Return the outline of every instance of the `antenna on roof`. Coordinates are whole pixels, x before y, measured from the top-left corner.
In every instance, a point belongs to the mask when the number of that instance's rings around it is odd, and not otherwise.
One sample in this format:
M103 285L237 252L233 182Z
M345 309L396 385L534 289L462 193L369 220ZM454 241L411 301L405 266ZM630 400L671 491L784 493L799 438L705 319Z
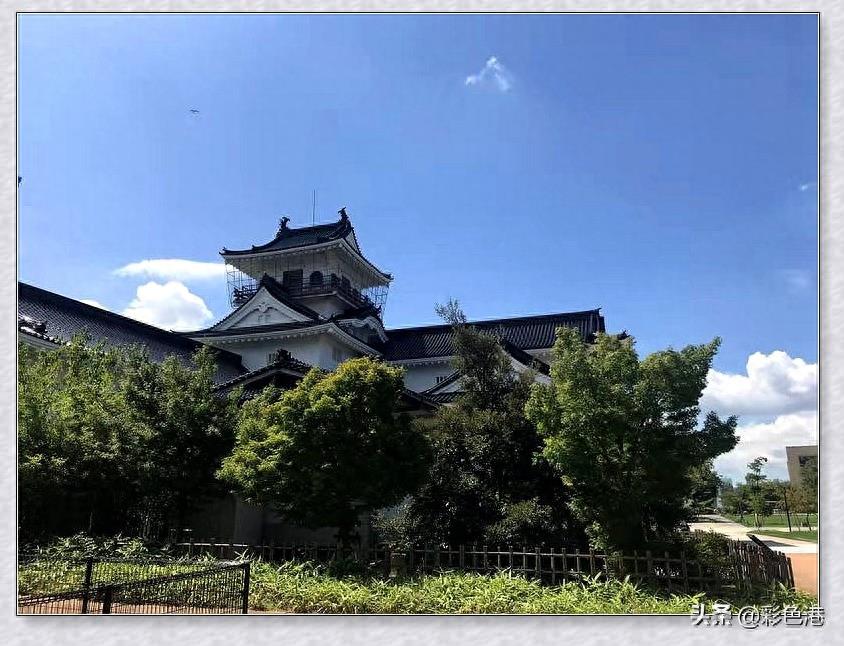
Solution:
M312 226L316 225L315 224L316 199L316 189L313 189L312 194Z

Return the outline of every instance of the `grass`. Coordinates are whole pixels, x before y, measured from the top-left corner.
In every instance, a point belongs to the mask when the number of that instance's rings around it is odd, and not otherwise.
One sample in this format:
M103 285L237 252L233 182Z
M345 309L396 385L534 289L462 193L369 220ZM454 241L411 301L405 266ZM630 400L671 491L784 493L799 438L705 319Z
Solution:
M18 594L23 595L42 595L79 590L84 587L85 563L73 560L44 559L21 565L18 570ZM185 573L197 570L214 563L212 561L196 561L191 563L183 561L164 565L154 565L131 563L97 563L93 572L93 585L136 581L165 575Z
M772 515L759 516L759 523L758 527L788 527L788 521L785 514L774 514ZM729 519L749 527L756 527L754 514L745 514L743 521L738 515L724 515ZM802 513L798 514L791 514L791 524L793 528L804 527L806 526L807 515ZM817 528L818 522L818 514L811 512L808 516L808 521L812 528Z
M260 561L252 562L249 606L254 610L326 614L687 614L695 604L705 603L710 607L716 599L703 593L691 594L670 594L649 590L629 582L596 578L586 582L549 586L504 572L492 575L450 572L387 581L367 573L359 564L347 568L341 561L326 567L309 563L272 564ZM19 593L28 595L67 589L79 589L83 573L78 563L58 563L51 558L24 565L19 568ZM817 602L814 597L778 586L749 597L721 599L739 607L746 605L795 605L804 609ZM143 565L121 563L107 575L113 581L139 580L150 575ZM163 570L174 573L195 569L199 563L183 561L163 566ZM213 560L206 560L202 564L207 565Z
M305 563L276 565L258 562L253 565L250 604L256 610L302 613L345 614L375 613L380 614L688 614L696 603L712 604L715 600L702 593L669 595L651 592L626 581L591 580L585 583L570 583L552 587L506 573L487 575L451 572L389 581L363 575L339 577L328 574L324 568ZM755 597L730 600L736 607L749 604L792 604L805 608L817 601L813 597L779 586Z
M788 538L807 541L816 543L818 540L818 534L817 530L791 531L793 532L774 530L759 530L757 533L762 536L766 536Z

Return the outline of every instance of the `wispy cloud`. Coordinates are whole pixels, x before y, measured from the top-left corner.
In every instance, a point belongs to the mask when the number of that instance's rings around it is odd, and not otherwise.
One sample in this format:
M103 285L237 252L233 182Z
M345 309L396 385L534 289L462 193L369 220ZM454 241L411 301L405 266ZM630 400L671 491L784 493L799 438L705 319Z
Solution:
M807 270L799 269L787 269L780 272L790 292L795 293L800 293L814 286L813 274Z
M803 183L798 186L800 192L805 192L816 187L817 186L816 182L812 181L811 182Z
M191 292L182 282L170 281L164 284L152 281L137 287L136 296L121 314L161 328L179 331L196 330L212 320L213 315L201 297Z
M141 261L130 263L113 271L114 274L121 277L139 277L169 281L170 280L187 282L219 279L225 277L225 264L217 262L206 262L181 259L146 259Z
M502 65L496 56L491 56L478 73L467 76L465 80L465 85L470 86L479 86L488 85L493 87L502 92L507 92L512 88L513 82L513 76L507 68Z

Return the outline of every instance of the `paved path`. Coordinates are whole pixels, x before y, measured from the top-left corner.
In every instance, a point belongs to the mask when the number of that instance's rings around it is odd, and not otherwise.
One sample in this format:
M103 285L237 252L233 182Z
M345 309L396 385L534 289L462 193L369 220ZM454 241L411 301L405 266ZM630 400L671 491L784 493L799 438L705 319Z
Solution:
M699 518L699 522L690 523L690 530L714 531L735 540L750 541L748 534L754 534L770 548L788 554L791 561L796 588L817 595L818 593L817 562L818 544L810 542L787 538L765 536L763 531L752 529L718 515L704 515Z

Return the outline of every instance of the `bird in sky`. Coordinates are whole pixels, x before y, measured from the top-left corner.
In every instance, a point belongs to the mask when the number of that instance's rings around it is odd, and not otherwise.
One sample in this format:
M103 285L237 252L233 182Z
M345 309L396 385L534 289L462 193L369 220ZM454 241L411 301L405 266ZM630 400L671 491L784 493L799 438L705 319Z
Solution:
M197 115L199 114L199 110L197 109L190 109L190 112L195 115Z

